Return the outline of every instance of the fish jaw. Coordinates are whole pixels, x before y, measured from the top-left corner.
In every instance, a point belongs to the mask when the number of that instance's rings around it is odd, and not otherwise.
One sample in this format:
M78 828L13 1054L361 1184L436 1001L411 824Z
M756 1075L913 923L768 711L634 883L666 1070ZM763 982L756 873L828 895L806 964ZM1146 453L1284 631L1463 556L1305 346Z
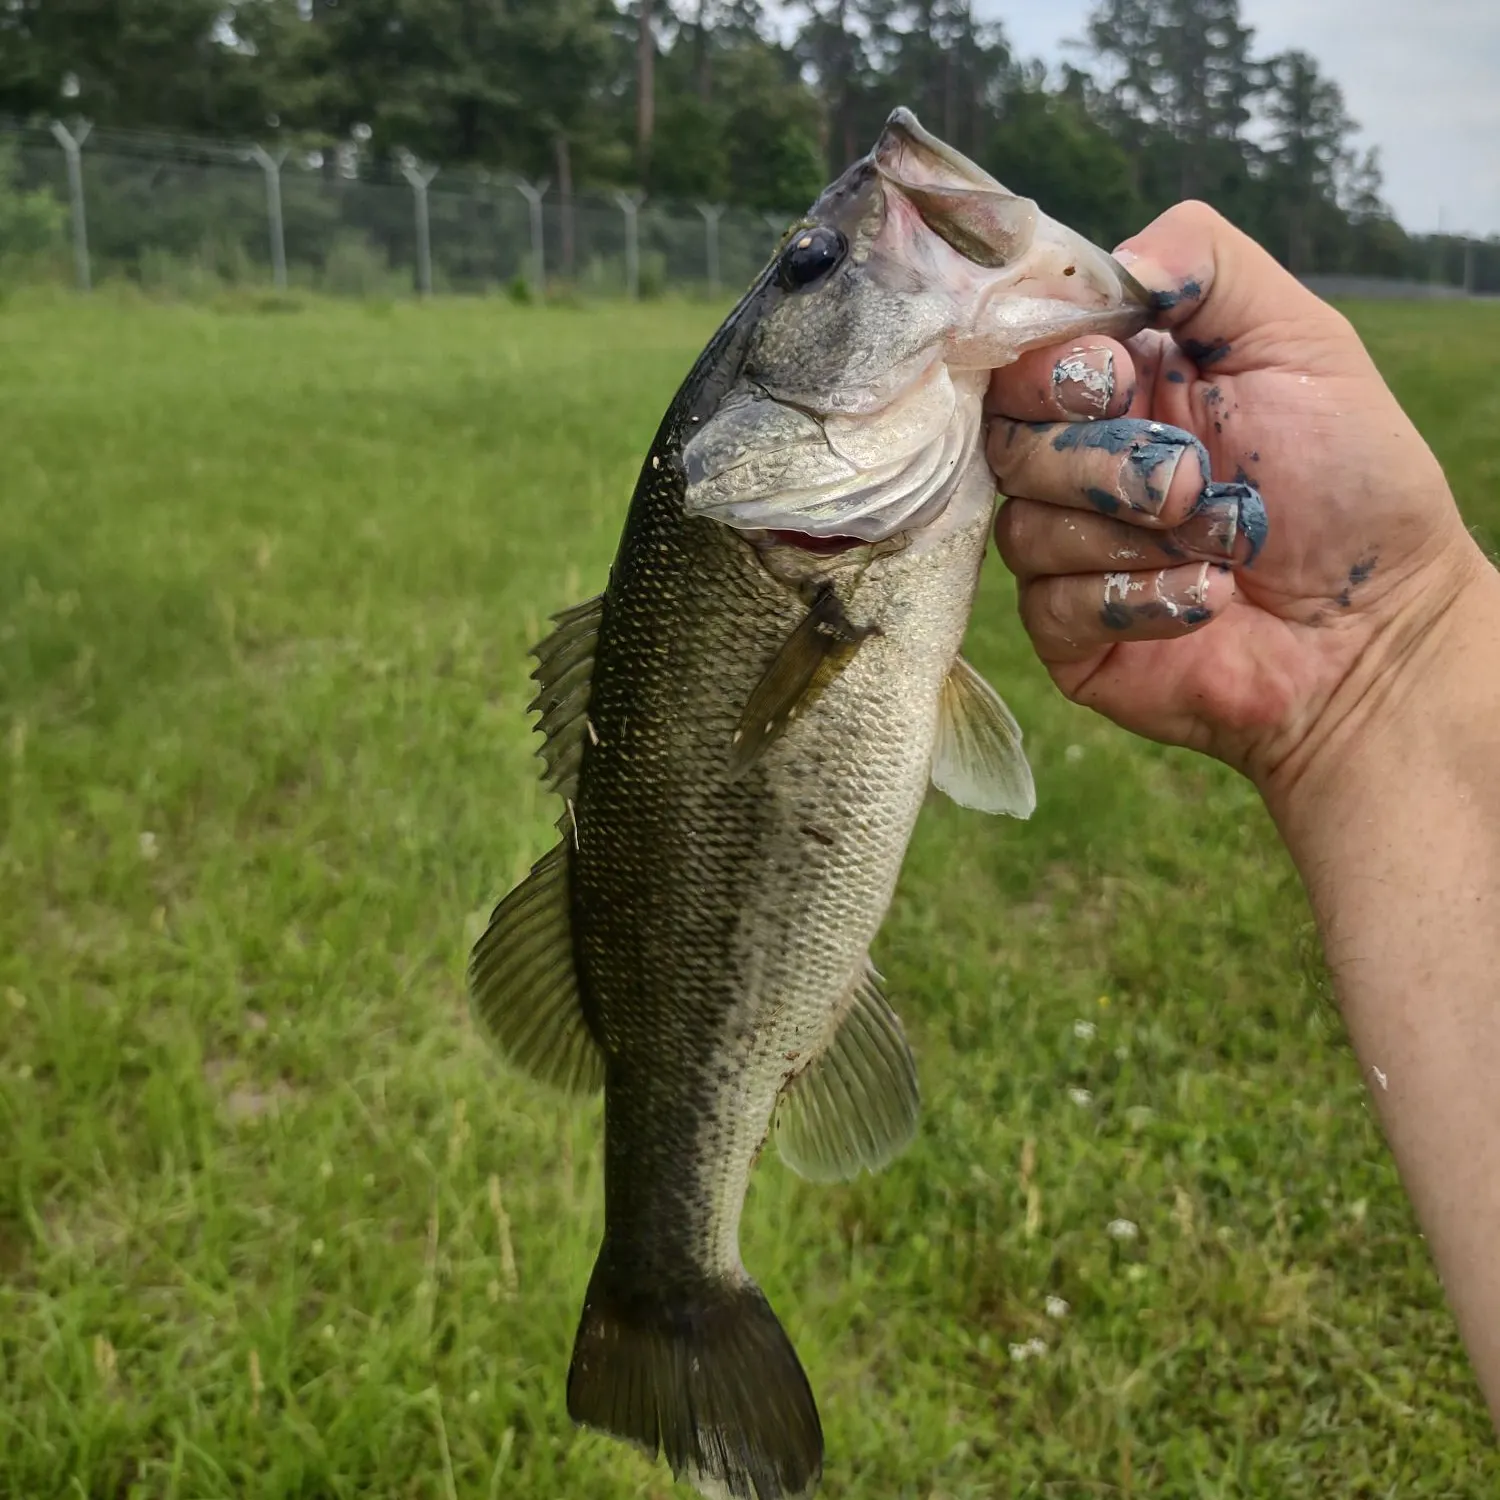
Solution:
M808 221L836 234L848 253L826 278L765 303L735 383L684 445L685 511L745 532L878 542L929 523L941 513L978 442L985 375L1034 348L1096 332L1126 338L1149 321L1148 295L1113 257L923 130L908 110L894 112L872 151L821 194Z
M921 265L928 275L964 289L973 307L969 317L958 319L943 347L949 367L991 369L1010 363L1028 349L1094 332L1127 337L1143 329L1150 316L1150 295L1116 259L1082 235L1044 213L1035 202L1010 192L985 170L923 129L910 110L898 108L890 117L870 157L886 186L885 216L879 243L889 257Z

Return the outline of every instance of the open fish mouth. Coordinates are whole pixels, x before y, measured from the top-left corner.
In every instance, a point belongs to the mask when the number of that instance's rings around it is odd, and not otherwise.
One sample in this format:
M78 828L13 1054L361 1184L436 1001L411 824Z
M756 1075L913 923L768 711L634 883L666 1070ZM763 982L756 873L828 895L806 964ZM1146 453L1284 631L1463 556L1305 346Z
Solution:
M1146 325L1149 297L1117 260L924 130L908 109L890 115L873 149L824 191L740 309L754 320L737 376L683 448L685 511L749 533L778 533L836 547L840 538L872 543L928 525L939 517L978 448L986 374L1032 348L1093 332L1127 336Z
M908 204L925 227L972 265L990 271L1021 270L1032 300L1045 290L1071 309L1117 309L1123 321L1132 322L1149 308L1149 294L1117 260L1088 239L1047 216L1034 201L1009 192L990 173L924 129L911 111L900 107L891 114L869 158L892 191L887 207ZM1021 278L998 277L989 280L986 301L1016 286Z

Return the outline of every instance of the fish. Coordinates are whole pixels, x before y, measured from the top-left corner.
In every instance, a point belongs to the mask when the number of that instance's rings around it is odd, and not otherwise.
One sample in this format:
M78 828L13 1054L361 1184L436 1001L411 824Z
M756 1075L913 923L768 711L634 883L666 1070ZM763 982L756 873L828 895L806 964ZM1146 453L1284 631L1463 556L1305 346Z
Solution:
M1117 261L926 131L908 109L895 110L872 148L821 193L706 345L671 402L645 458L603 593L562 612L534 654L545 785L563 799L557 842L498 905L470 957L468 984L477 1018L510 1064L566 1092L603 1095L605 1228L579 1321L565 1393L571 1419L637 1445L710 1500L803 1500L819 1486L824 1442L815 1396L790 1339L739 1255L739 1225L751 1171L768 1139L795 1172L828 1183L883 1169L914 1137L921 1100L912 1049L870 956L930 783L965 807L1027 818L1036 795L1015 717L960 653L991 525L996 490L982 451L983 397L990 371L1032 348L1094 331L1127 337L1149 321L1149 297Z

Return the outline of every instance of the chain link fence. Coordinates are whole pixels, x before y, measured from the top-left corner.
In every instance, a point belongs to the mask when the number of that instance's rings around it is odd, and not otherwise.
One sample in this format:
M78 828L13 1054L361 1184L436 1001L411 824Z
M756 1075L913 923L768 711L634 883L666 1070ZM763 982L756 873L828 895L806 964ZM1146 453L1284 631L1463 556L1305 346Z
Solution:
M717 296L743 288L758 272L795 213L765 214L724 205L655 203L630 194L560 193L551 184L480 171L446 172L408 157L382 167L362 158L356 142L323 148L271 149L89 129L83 122L40 126L0 123L0 276L68 277L84 290L103 280L125 278L152 289L186 294L226 284L292 287L355 296L485 292L505 287L522 296L572 291L591 296L647 297L671 291Z
M360 297L486 292L505 287L518 297L557 295L648 297L671 291L718 297L751 282L795 212L764 214L725 205L658 203L633 194L559 193L554 185L496 173L442 170L407 157L384 163L372 161L358 140L289 149L90 129L84 122L25 124L0 120L0 280L67 279L84 289L101 280L126 279L153 291L190 297L230 286L292 287ZM1499 239L1441 245L1452 266L1435 262L1432 278L1422 282L1322 275L1303 277L1320 295L1336 297L1458 297L1500 289Z

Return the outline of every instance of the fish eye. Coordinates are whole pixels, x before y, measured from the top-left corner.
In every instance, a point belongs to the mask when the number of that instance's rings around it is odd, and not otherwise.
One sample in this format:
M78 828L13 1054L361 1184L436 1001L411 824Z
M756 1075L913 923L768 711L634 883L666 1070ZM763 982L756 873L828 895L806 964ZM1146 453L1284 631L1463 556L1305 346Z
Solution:
M782 251L778 268L778 281L785 290L793 290L807 287L824 276L838 265L846 253L847 243L843 235L833 228L819 225L796 232Z

